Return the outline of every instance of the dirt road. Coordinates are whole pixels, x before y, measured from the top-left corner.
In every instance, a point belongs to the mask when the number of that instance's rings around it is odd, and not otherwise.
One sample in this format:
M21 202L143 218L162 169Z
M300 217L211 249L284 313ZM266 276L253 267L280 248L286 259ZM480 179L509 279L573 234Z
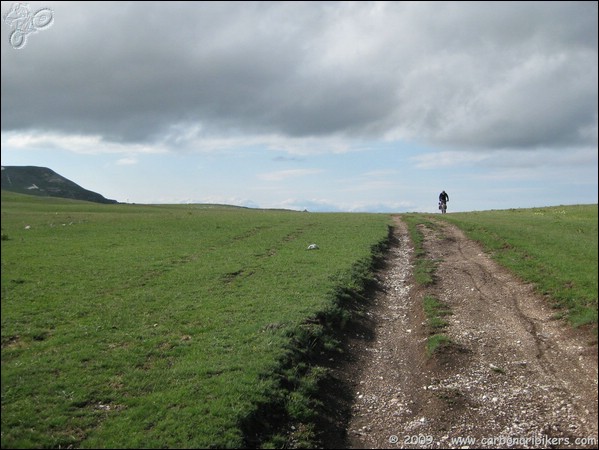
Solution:
M411 269L412 249L405 224L396 216L395 241L385 268L379 274L380 288L366 316L363 330L370 329L370 334L356 330L347 343L353 360L345 381L353 388L354 400L346 433L348 448L597 448L597 339L554 318L555 313L539 295L489 258L478 245L467 239L458 228L440 221L435 229L423 228L427 256L439 261L434 286L425 289L413 286ZM454 342L453 346L433 356L426 355L425 344L429 333L422 310L422 297L431 294L448 305L452 314L445 319L450 323L443 331Z

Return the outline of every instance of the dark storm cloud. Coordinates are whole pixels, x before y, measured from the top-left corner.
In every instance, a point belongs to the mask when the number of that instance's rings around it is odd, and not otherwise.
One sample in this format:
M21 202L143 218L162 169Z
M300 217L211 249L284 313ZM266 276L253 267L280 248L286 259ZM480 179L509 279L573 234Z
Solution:
M339 135L344 136L406 138L455 146L478 148L597 145L597 6L595 2L424 2L356 3L295 2L249 3L243 2L57 3L31 3L32 7L49 6L54 10L55 21L52 28L31 36L27 47L16 51L8 44L9 26L2 24L2 131L33 129L82 134L97 134L108 140L128 142L162 141L171 129L194 127L209 135L244 134L274 134L293 137ZM2 4L3 17L11 4Z

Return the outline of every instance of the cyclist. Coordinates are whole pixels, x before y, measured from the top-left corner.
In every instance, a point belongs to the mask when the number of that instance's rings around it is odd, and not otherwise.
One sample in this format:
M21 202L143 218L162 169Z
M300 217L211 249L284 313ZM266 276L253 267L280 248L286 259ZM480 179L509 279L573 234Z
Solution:
M443 190L439 195L439 209L443 212L441 213L445 213L447 206L447 202L449 201L449 197L447 193Z

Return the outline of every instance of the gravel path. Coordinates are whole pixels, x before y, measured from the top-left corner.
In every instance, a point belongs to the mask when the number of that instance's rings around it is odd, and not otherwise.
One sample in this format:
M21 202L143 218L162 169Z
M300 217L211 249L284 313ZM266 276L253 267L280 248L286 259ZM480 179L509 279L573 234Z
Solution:
M412 281L411 263L413 252L405 224L396 216L395 232L396 244L390 251L386 268L379 273L380 289L367 313L374 335L368 338L358 333L350 340L349 346L354 362L344 378L352 387L355 400L347 430L347 447L352 448L597 448L597 340L581 330L574 330L562 321L553 319L555 312L533 290L490 259L477 244L467 239L459 229L442 221L433 230L423 227L427 257L439 260L435 284L429 288L417 288ZM432 295L448 305L453 313L445 319L450 323L443 331L453 342L452 346L432 356L426 355L425 346L429 333L422 310L423 295Z

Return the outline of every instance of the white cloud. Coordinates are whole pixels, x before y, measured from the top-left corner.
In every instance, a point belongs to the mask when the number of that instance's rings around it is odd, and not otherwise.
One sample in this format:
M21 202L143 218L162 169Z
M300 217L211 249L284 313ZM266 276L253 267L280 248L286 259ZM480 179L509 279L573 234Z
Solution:
M302 199L292 198L280 202L271 207L303 211L304 210L312 212L404 212L413 207L413 203L406 201L387 201L380 202L358 201L338 201L333 199L321 198Z
M79 154L93 155L106 153L115 154L123 153L130 154L160 154L167 153L168 149L159 145L155 145L136 143L124 143L105 141L101 135L83 135L43 132L36 130L30 131L19 131L7 132L2 134L2 145L15 150L50 149L59 149Z
M116 164L119 165L123 166L130 165L135 165L139 163L139 161L137 158L133 157L125 157L127 158L122 158L118 160L117 160Z
M447 169L453 167L481 167L498 169L517 168L531 168L579 166L584 167L597 164L597 149L592 147L573 147L571 148L563 148L558 150L549 148L529 150L510 149L490 151L482 153L476 153L468 151L447 151L422 154L411 158L417 168L429 170L438 169Z
M424 169L429 169L448 168L454 166L473 165L489 159L489 155L485 153L482 154L465 151L443 151L423 154L411 158L417 168Z
M318 174L322 173L324 171L321 169L289 169L287 170L281 170L267 173L263 173L256 175L259 179L267 181L281 181L286 180L291 178L295 178Z
M538 148L597 144L597 6L595 2L268 2L86 3L58 2L53 5L56 24L21 51L10 49L7 38L2 40L2 131L37 129L67 135L100 137L103 152L117 151L108 142L128 142L152 147L164 145L175 151L227 148L254 140L292 154L319 152L343 153L357 147L353 139L407 138L430 144L478 151L502 148ZM176 27L164 23L167 16L175 19Z
M360 177L367 178L374 178L379 179L379 178L392 176L395 177L399 175L400 173L401 172L395 169L383 169L381 170L375 170L363 173Z

